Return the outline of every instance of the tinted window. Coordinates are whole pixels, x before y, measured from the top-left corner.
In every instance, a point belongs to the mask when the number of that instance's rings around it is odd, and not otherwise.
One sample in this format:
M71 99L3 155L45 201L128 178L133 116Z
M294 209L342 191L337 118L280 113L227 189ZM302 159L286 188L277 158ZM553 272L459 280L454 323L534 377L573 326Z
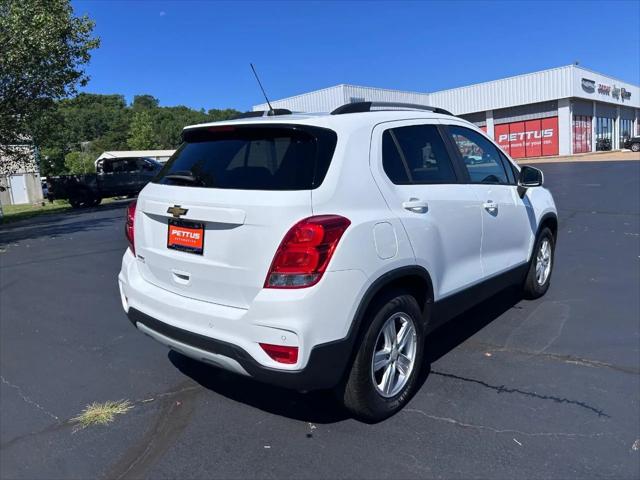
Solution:
M472 183L489 183L508 184L509 182L497 148L488 140L480 134L467 128L455 126L449 126L449 130L451 134L452 138L460 153L470 177Z
M139 170L138 159L134 158L119 158L115 159L106 159L102 161L102 171L105 173L113 173L134 172Z
M153 171L160 167L160 164L154 160L147 158L138 158L137 161L138 169L142 171Z
M110 166L110 171L115 173L119 173L127 171L127 160L125 159L118 159L111 162L109 162Z
M456 183L457 179L443 141L436 127L432 125L416 125L386 130L383 134L383 167L390 180L396 184L419 184Z
M335 133L326 129L302 126L263 126L257 127L225 126L185 131L183 135L185 141L168 161L153 181L157 183L212 188L262 190L303 190L317 187L323 181L335 148L337 138Z
M500 157L502 161L503 166L507 174L508 179L509 183L513 184L517 184L516 178L517 180L517 172L514 165L500 152Z

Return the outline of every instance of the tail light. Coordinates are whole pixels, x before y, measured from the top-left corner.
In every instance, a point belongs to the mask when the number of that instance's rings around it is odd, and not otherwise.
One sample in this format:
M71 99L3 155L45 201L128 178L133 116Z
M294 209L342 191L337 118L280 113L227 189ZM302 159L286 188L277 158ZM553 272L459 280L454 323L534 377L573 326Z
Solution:
M260 343L261 348L265 351L270 358L277 362L285 364L296 364L298 357L298 347L292 346L274 345L270 344Z
M136 212L137 200L133 200L127 207L126 215L125 230L125 234L129 242L131 251L135 256L135 245L134 224L135 214Z
M300 221L289 230L282 241L276 253L265 281L264 288L304 288L316 284L321 278L344 232L350 224L349 219L336 215L321 215L307 218Z

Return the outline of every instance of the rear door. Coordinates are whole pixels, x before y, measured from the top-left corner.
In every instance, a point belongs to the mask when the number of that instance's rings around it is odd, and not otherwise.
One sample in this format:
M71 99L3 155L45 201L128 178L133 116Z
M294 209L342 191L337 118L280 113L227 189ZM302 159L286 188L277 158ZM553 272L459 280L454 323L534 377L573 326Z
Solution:
M311 190L322 182L335 148L336 134L330 131L313 127L264 125L253 127L215 127L184 132L185 142L165 165L156 179L145 187L139 197L135 233L136 250L142 275L146 281L177 294L232 307L247 308L263 286L267 272L279 244L290 227L298 221L311 215Z
M372 172L390 208L401 220L410 240L418 264L427 268L433 280L436 299L444 297L479 281L482 277L480 254L482 232L480 203L467 184L459 182L460 173L450 157L450 152L442 138L437 125L421 121L390 122L379 125L374 129L371 162Z
M504 272L527 261L529 246L535 232L535 220L531 205L518 195L513 169L508 165L496 146L488 139L478 132L461 125L447 125L449 137L454 145L459 160L466 170L468 185L482 204L483 233L482 238L482 261L485 274L488 277Z

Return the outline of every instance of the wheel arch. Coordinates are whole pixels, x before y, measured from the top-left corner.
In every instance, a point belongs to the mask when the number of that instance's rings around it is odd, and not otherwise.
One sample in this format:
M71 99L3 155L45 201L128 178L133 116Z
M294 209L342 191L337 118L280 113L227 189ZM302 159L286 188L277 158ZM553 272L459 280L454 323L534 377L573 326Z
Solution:
M386 272L376 279L366 290L359 303L355 313L347 336L350 346L350 357L347 367L352 364L357 352L357 348L369 325L368 316L372 308L376 307L378 302L383 299L386 292L399 291L403 290L415 297L422 314L422 318L426 326L430 321L430 307L433 303L433 284L430 276L426 269L420 266L414 265L401 267Z
M546 227L550 229L553 235L554 239L554 243L557 242L558 226L558 220L556 212L547 212L541 216L535 235L531 244L528 259L530 263L533 257L536 244L541 231Z
M554 237L554 240L557 239L558 227L558 221L557 214L552 212L548 212L541 217L539 224L538 231L536 234L536 237L543 228L547 227L551 230Z
M416 300L424 316L427 306L433 302L433 285L431 277L425 268L417 265L400 267L386 272L379 277L370 285L361 299L353 319L349 334L351 334L353 330L361 328L365 316L370 308L374 305L377 298L385 291L398 290L403 290L411 294Z

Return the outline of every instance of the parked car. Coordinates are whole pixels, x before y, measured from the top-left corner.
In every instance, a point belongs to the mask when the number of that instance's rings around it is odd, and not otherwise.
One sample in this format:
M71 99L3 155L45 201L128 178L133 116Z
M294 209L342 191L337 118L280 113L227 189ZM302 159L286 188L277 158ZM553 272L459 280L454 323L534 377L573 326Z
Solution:
M95 174L71 175L51 177L47 179L47 192L49 200L60 199L68 199L70 204L75 208L98 205L103 198L115 196L135 196L160 170L163 165L150 158L138 157L128 158L105 158L97 161Z
M123 308L138 330L186 356L262 381L300 390L333 389L353 415L365 421L379 421L402 408L414 392L424 360L428 332L508 285L518 285L529 299L543 295L549 289L559 220L551 193L543 187L543 172L531 167L518 167L493 141L471 123L431 107L364 102L346 105L329 114L285 114L191 126L183 129L184 144L127 210L125 231L130 244L123 257L119 283ZM473 144L484 162L472 165L465 162L460 148Z
M610 139L608 138L601 138L596 141L596 151L610 151L612 148L612 144Z
M640 152L640 136L635 136L637 137L632 137L626 140L625 141L623 146L624 148L632 150L634 152Z

